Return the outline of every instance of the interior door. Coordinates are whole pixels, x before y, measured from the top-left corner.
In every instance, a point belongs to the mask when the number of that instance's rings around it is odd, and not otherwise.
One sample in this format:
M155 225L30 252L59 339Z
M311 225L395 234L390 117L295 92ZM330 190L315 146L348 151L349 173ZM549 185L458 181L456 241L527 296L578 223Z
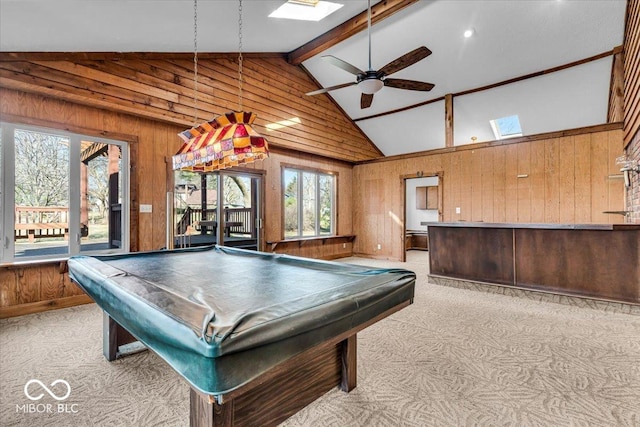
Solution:
M441 174L434 174L415 176L408 176L404 177L405 196L404 199L405 206L404 213L404 245L405 251L402 259L406 261L406 251L411 250L415 250L428 251L428 228L426 224L430 222L438 222L442 220L442 178Z

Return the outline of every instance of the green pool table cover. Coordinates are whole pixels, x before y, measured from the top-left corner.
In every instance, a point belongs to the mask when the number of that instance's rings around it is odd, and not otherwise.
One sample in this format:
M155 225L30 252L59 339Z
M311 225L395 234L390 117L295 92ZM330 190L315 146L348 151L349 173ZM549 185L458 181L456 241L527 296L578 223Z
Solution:
M413 299L415 273L401 269L381 269L217 246L105 256L76 256L69 259L69 274L112 318L165 360L196 389L208 394L223 394L243 385L270 368L292 356L367 321L405 301Z

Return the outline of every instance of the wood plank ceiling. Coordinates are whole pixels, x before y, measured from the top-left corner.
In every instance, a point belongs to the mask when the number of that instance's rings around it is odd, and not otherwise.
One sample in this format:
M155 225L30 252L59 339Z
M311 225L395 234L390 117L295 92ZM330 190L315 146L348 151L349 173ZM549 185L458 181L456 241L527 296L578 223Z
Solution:
M0 87L38 94L90 106L180 125L188 127L238 107L238 63L236 54L200 53L198 65L197 102L195 92L193 55L181 53L102 53L98 52L50 53L0 52ZM382 157L382 153L330 97L308 97L303 94L320 87L314 78L299 65L302 61L366 29L366 12L363 12L288 54L257 53L244 55L243 68L243 108L258 114L256 122L262 132L266 125L298 118L300 124L263 132L272 146L296 150L351 162L363 161ZM416 2L418 0L387 0L374 5L372 9L372 22L378 22Z
M182 54L149 55L151 59L141 59L135 54L110 55L110 60L94 60L74 59L70 54L26 54L22 55L0 54L0 86L7 88L53 97L67 101L190 127L194 124L194 67L192 55ZM284 54L247 54L243 61L243 106L245 111L253 111L258 115L256 124L272 145L352 162L377 158L382 155L366 136L342 112L328 97L304 97L305 92L317 89L317 85L310 76L299 67L287 63ZM238 63L235 53L200 58L198 62L197 123L238 108ZM301 124L266 131L265 125L298 118ZM72 60L59 60L60 56Z

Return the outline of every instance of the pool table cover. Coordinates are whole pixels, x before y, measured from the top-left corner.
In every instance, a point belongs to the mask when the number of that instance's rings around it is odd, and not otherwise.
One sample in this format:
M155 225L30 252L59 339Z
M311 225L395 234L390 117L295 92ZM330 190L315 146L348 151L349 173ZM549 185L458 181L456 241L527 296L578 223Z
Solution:
M75 256L68 259L69 274L103 310L144 344L157 353L194 387L205 393L215 395L226 393L245 384L272 367L292 356L367 321L405 301L413 299L415 273L401 269L381 269L217 246L105 256Z

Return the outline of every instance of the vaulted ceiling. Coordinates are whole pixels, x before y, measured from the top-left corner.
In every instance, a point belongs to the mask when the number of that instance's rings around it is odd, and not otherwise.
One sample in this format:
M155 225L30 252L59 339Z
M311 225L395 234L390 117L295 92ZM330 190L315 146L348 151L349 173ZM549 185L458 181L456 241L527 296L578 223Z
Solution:
M489 120L513 114L519 115L524 135L605 123L612 55L556 72L479 92L465 93L470 90L578 61L611 51L623 43L625 0L541 0L535 1L447 0L373 1L374 12L389 3L399 4L398 11L378 22L375 15L371 33L372 65L375 69L420 46L426 46L434 53L392 77L430 82L436 85L430 92L416 92L385 87L375 95L371 108L360 109L360 90L355 86L330 92L330 96L385 155L403 154L445 146L444 95L454 94L454 141L456 145L493 139ZM100 0L94 1L60 0L25 1L21 0L0 0L0 51L8 52L194 52L194 6L192 0ZM342 8L320 22L305 22L267 18L284 0L244 0L242 49L246 52L292 52L343 23L363 13L367 7L367 0L346 0ZM238 48L238 1L198 0L198 52L236 52ZM355 80L354 76L322 59L322 55L333 55L364 70L368 67L368 39L365 29L301 62L322 88ZM463 32L469 28L475 32L471 38L463 38ZM406 109L392 114L385 113L399 109Z

